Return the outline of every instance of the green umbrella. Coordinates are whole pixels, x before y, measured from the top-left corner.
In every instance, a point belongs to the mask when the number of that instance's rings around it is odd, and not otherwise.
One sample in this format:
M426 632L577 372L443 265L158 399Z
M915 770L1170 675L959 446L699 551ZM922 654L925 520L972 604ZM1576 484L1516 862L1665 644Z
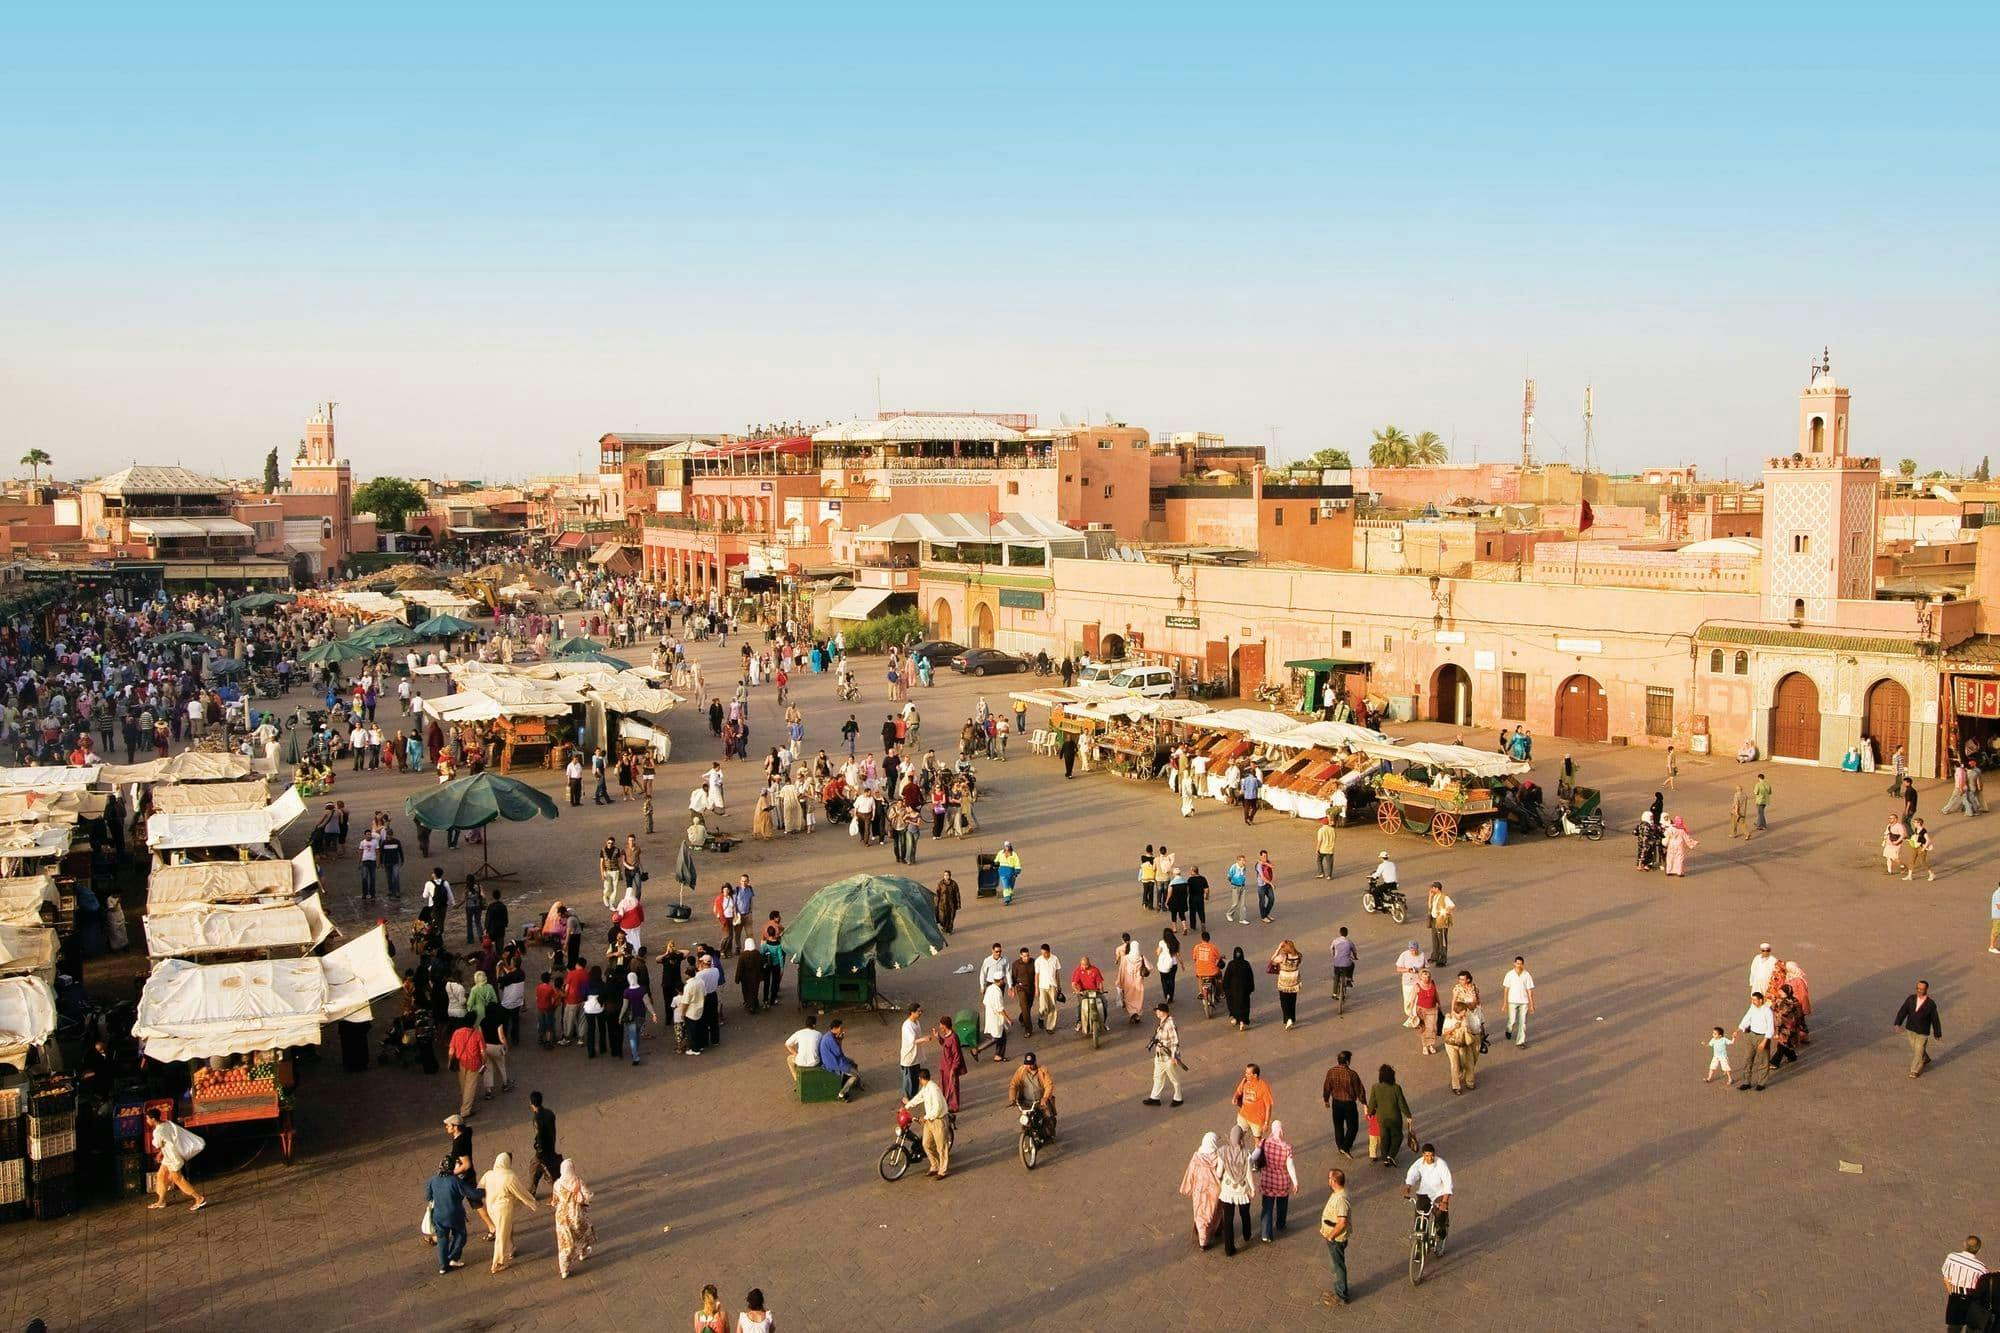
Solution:
M280 745L278 759L284 764L296 766L303 760L306 750L307 733L306 728L294 725L286 730Z
M420 641L439 640L476 632L479 627L475 624L450 614L439 614L418 624L410 631Z
M407 645L418 641L417 636L402 622L390 619L378 621L346 636L347 642L373 650Z
M784 934L787 948L797 954L803 976L863 975L874 965L898 969L943 950L947 942L937 923L931 892L917 882L903 877L858 874L826 886L809 898Z
M207 635L189 631L178 631L150 640L155 646L170 647L183 645L198 646L206 648L218 646L219 641Z
M332 640L314 647L299 657L299 663L305 665L337 664L342 662L364 659L372 656L374 650L365 645L356 644L348 640Z
M599 651L600 645L590 638L581 636L572 636L552 646L550 651L553 656L564 656L575 653L590 653Z
M458 779L406 799L405 810L416 822L432 829L470 829L483 827L499 819L520 823L539 816L551 819L560 817L556 801L528 784L489 772L483 772ZM486 855L490 839L482 843L481 879L511 877L493 869Z
M229 603L229 609L236 612L255 610L291 603L294 599L291 595L267 592L258 592L241 597Z
M598 651L566 651L551 660L569 663L598 663L622 670L632 669L632 662Z

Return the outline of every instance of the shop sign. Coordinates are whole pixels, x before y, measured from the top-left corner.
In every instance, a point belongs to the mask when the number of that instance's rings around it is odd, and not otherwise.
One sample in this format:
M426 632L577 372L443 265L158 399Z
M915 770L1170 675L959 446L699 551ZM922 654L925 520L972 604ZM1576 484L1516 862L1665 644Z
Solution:
M1039 611L1044 608L1044 593L1040 591L1003 588L999 590L999 605L1006 607Z
M1200 616L1188 615L1168 614L1165 618L1165 625L1170 628L1195 629L1200 628Z
M1953 710L1960 715L1988 719L2000 719L2000 679L1955 676L1953 680Z

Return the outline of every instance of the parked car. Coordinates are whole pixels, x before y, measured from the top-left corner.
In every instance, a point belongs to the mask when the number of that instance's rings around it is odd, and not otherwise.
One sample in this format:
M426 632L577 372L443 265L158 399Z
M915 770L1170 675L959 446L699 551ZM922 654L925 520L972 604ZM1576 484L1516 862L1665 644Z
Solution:
M948 641L922 641L909 648L909 655L912 659L921 658L929 662L933 670L949 663L952 659L966 650L966 646Z
M952 660L951 667L958 672L975 676L1031 670L1029 661L1016 655L992 648L977 648L965 651Z
M1175 691L1175 673L1172 668L1163 666L1138 666L1127 668L1111 678L1109 683L1116 688L1133 690L1145 697L1160 698L1171 698Z
M1143 664L1125 659L1114 661L1094 661L1084 664L1079 671L1077 677L1079 682L1109 681L1120 673Z

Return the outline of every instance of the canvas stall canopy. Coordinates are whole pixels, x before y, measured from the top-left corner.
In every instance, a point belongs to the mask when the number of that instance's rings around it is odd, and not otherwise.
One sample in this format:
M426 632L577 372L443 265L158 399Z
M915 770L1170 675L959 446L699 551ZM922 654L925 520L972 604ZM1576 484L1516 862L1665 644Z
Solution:
M66 791L51 793L15 789L0 793L0 822L72 822L79 818L97 818L102 816L108 802L107 794L87 791Z
M0 978L0 1062L18 1063L24 1059L30 1047L41 1045L55 1030L56 1016L53 990L50 983L38 977L17 976Z
M130 765L101 765L101 781L111 785L166 783L193 783L230 781L247 778L257 770L251 761L241 755L189 750L173 756Z
M262 809L269 801L269 790L262 778L241 781L163 785L152 794L154 813L208 813Z
M271 843L277 832L306 812L303 800L295 787L288 788L278 800L260 809L198 813L155 813L147 822L147 843L154 853L210 847L261 847Z
M0 879L0 923L21 926L34 927L42 925L39 910L43 902L60 910L60 893L54 877L47 874Z
M149 952L155 958L192 956L215 952L267 949L306 953L336 932L324 911L320 894L311 894L294 903L177 903L164 912L150 911L143 920Z
M1406 761L1434 769L1443 769L1486 778L1524 774L1530 771L1530 764L1495 752L1471 747L1427 742L1406 743L1365 743L1356 747L1371 756L1393 762Z
M0 923L0 976L38 975L53 982L58 947L55 930L47 927L25 927Z
M0 789L52 792L85 790L99 781L102 765L61 767L22 767L0 768Z
M400 985L388 955L386 929L379 927L323 957L205 965L180 958L163 959L146 981L133 1030L149 1058L165 1061L201 1060L262 1050L320 1044L322 1025L358 1011L374 999L397 990Z
M263 901L289 902L318 882L315 861L309 848L288 862L273 860L242 862L204 862L154 868L148 881L147 911L156 913L182 904L247 903Z

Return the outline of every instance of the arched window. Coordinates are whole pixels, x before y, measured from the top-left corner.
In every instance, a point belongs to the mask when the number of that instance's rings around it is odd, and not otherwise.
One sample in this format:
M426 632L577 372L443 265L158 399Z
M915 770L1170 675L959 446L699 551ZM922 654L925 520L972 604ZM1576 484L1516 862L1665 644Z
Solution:
M1711 673L1719 674L1723 672L1723 651L1718 648L1711 651L1709 667Z
M1792 619L1795 623L1802 622L1805 617L1805 603L1803 599L1795 599L1793 604Z
M1749 663L1747 651L1739 651L1735 653L1733 668L1735 675L1747 675Z

